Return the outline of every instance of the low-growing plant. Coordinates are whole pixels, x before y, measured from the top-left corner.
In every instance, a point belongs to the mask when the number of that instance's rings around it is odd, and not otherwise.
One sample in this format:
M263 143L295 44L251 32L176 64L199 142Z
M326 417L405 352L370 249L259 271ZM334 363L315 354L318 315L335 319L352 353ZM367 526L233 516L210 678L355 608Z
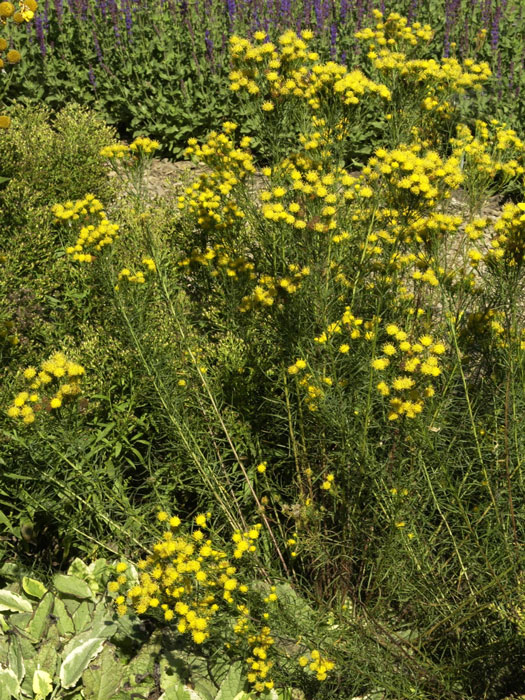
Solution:
M104 559L98 559L88 566L81 559L74 559L66 574L56 574L48 588L38 580L26 576L0 591L0 698L44 700L51 698L98 700L125 700L135 693L149 695L155 692L164 700L250 700L253 696L243 691L244 682L240 663L229 664L224 660L215 658L212 671L207 667L205 657L179 649L165 631L151 631L134 616L116 617L111 601L105 594L107 582L115 568ZM289 689L282 694L267 694L268 700L289 698Z

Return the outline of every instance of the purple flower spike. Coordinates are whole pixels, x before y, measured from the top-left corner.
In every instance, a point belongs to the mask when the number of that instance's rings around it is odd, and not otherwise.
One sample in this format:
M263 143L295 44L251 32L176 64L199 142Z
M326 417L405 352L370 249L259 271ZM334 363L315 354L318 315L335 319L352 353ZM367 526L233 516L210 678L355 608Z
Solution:
M35 31L39 44L42 57L45 57L46 53L46 49L42 18L40 16L36 15L34 19L34 23Z
M95 91L96 91L96 81L93 68L90 64L89 68L89 72L88 75L90 83Z
M495 12L491 28L491 50L496 51L498 47L499 39L501 12L501 6L498 6Z
M227 6L230 25L230 27L232 27L235 21L236 11L236 5L235 0L227 0Z
M330 30L330 37L331 43L330 54L332 59L335 59L336 54L337 32L337 27L335 23L332 23Z

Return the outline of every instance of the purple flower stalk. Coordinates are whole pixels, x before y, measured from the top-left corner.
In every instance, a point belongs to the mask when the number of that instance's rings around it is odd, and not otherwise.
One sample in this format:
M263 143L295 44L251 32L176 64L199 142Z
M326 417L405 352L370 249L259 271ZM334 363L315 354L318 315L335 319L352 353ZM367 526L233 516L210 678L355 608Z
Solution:
M205 39L206 49L207 55L212 65L212 69L214 66L214 55L213 50L214 46L211 38L209 29L205 29Z
M34 19L34 23L35 31L39 44L42 57L45 57L46 53L46 49L42 18L37 14Z
M332 23L330 30L330 42L331 40L330 54L332 59L335 59L336 55L337 32L337 27L335 23Z
M95 92L96 90L96 81L93 68L90 63L89 69L89 73L88 74L89 80Z
M316 19L317 29L318 27L319 32L322 32L324 28L324 20L323 13L320 0L314 0L314 11Z
M236 11L236 5L235 0L227 0L227 7L229 19L230 27L233 27L235 21Z
M491 28L491 48L493 51L497 51L499 40L499 27L501 16L501 6L498 6L495 12Z
M63 15L63 0L55 0L54 4L57 20L59 24L61 23Z
M93 31L93 40L98 61L102 66L103 62L104 64L102 51L99 43L97 35Z
M128 1L126 1L124 6L125 20L125 24L127 32L129 38L132 38L132 22L133 24L131 9L130 5Z

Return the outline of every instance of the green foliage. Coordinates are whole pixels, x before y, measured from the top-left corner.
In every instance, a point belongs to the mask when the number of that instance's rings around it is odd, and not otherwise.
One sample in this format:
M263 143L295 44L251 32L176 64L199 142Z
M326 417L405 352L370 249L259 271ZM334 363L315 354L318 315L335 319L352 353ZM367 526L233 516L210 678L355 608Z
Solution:
M153 633L148 639L133 616L116 620L104 592L108 577L112 569L104 559L98 559L88 566L81 559L74 559L67 574L56 575L49 590L39 581L26 577L22 581L0 591L0 697L19 700L23 697L44 700L51 695L55 698L84 698L88 700L112 700L129 698L132 693L149 694L156 691L164 700L183 698L194 700L250 700L253 696L243 692L244 684L239 662L229 665L215 661L212 677L204 658L178 651L165 634ZM269 700L286 700L284 694L269 693L258 696Z
M43 103L56 110L73 101L96 108L105 121L116 126L123 137L132 138L145 133L162 141L165 155L179 158L189 136L202 137L239 109L226 85L226 77L230 69L226 37L233 33L243 36L253 33L254 9L246 5L236 5L236 17L230 22L223 3L193 4L154 1L137 4L128 18L124 8L107 11L93 1L85 10L51 5L46 11L46 22L42 30L31 26L31 31L16 38L25 58L16 67L18 80L10 86L9 97L33 106ZM451 11L444 0L420 3L415 11L412 0L373 2L366 6L342 4L331 9L331 17L319 20L311 3L293 2L288 13L283 13L277 5L256 9L259 26L267 26L272 40L290 26L314 29L316 34L315 47L326 58L330 57L356 68L362 61L364 51L355 39L354 32L373 20L372 9L382 6L386 12L396 11L422 23L429 22L436 31L436 39L428 55L438 59L444 55L487 60L493 72L490 86L483 95L467 95L461 98L463 118L468 119L490 115L509 121L518 128L523 121L524 77L519 68L522 52L523 17L519 3L473 5L469 0L460 0ZM376 105L368 105L368 126L357 133L350 157L361 164L371 151L379 130L372 125L381 122L384 116ZM253 134L254 114L248 110L243 121ZM331 33L337 28L335 46Z
M6 287L17 287L17 301L6 309L10 336L28 340L7 347L2 403L9 406L23 384L23 370L59 348L86 366L83 398L55 412L43 410L31 426L2 417L3 469L0 479L2 546L12 569L45 568L54 572L53 594L27 579L0 596L6 619L37 639L53 595L53 613L61 620L55 672L62 691L124 698L129 683L145 696L153 688L175 698L246 692L227 673L212 643L201 654L164 624L149 593L140 609L146 628L157 628L144 649L137 650L136 630L124 616L108 641L96 634L97 575L76 561L66 576L60 572L78 552L92 560L105 551L131 559L148 554L155 535L146 524L158 506L189 519L210 509L216 536L254 521L262 525L254 577L263 591L267 580L278 580L278 645L291 656L304 651L304 639L314 637L335 667L326 679L315 677L314 657L303 656L306 675L282 662L280 684L298 686L309 700L361 696L426 700L495 700L522 691L524 641L521 624L525 490L522 477L525 393L523 284L525 202L510 203L492 219L482 205L487 196L508 185L521 200L525 146L500 124L482 146L448 141L461 117L456 91L468 87L465 99L475 101L474 85L485 68L463 65L451 80L438 63L417 63L433 54L430 46L395 45L408 52L387 67L363 57L364 72L350 74L311 56L301 95L286 93L289 63L280 61L281 85L269 89L264 72L255 73L260 48L242 46L235 68L252 91L243 109L245 123L224 125L187 151L200 165L194 182L165 202L151 201L144 188L118 192L106 209L120 231L89 263L70 256L86 220L69 218L42 226L52 269L26 268L27 288L46 289L46 294L21 296L17 265L25 265L25 250L6 249ZM26 655L13 652L1 672L6 688L28 681ZM294 67L305 62L299 37L291 38ZM368 120L380 111L372 126L377 143L367 146ZM26 227L14 207L6 220ZM35 679L44 695L50 682L44 675ZM351 160L364 163L360 173L349 173ZM257 173L257 156L268 166ZM256 126L253 142L243 136ZM396 19L387 29L396 36Z

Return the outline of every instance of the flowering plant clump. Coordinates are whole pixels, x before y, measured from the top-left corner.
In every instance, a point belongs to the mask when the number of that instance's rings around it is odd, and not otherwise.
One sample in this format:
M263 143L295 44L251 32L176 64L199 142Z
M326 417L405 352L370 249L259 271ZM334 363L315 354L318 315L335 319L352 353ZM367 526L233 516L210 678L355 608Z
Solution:
M449 140L454 154L461 159L465 188L469 196L470 207L473 211L479 208L485 199L496 192L503 194L517 185L523 184L525 171L525 143L517 136L516 131L495 119L487 123L477 119L473 129L464 124L459 124L456 128L456 137Z
M377 389L382 396L390 396L390 412L387 419L394 421L403 416L414 418L422 412L425 400L435 395L435 387L430 383L424 382L427 378L439 376L442 371L439 365L439 357L447 351L444 343L437 341L430 335L426 334L419 336L415 342L410 342L408 334L395 324L388 324L385 331L392 339L382 346L383 355L372 360L372 368L377 371L384 371L391 366L393 360L404 373L388 381L382 380L377 384Z
M119 143L104 147L100 152L101 156L106 159L123 187L130 187L137 200L137 204L140 205L145 195L144 184L144 175L154 154L160 147L160 143L147 137L138 137L130 144Z
M32 20L38 7L36 0L20 0L19 7L17 10L14 4L8 0L0 1L0 27L4 27L9 19L13 22L18 25ZM0 36L0 68L5 74L5 68L19 63L22 57L19 51L11 46L9 40L4 37ZM11 122L11 118L6 115L0 115L0 129L9 129Z
M195 216L199 225L204 229L215 228L222 230L237 224L246 215L237 204L234 196L235 188L243 183L249 174L253 174L256 170L252 156L247 150L251 141L250 137L242 138L237 148L231 135L238 127L234 122L224 122L222 133L212 131L204 144L200 146L195 139L189 139L185 154L207 165L212 171L202 173L196 181L178 199L178 209L190 216Z
M162 511L157 514L158 520L167 526L161 539L154 545L152 554L137 563L138 575L128 563L122 561L116 565L116 578L109 583L109 591L114 594L118 613L123 616L131 607L137 614L155 614L175 628L180 635L189 635L195 644L202 645L209 641L215 645L221 641L226 649L245 649L247 670L246 678L256 693L273 688L272 670L278 657L270 625L278 599L275 586L261 587L259 583L254 583L238 568L252 569L262 526L258 523L245 531L234 532L230 549L214 543L212 535L206 533L209 523L210 513L196 515L192 529L184 528L180 518ZM334 664L326 659L321 659L319 652L315 650L310 653L315 664L309 667L323 681Z
M118 274L118 282L124 280L127 282L140 285L145 283L147 274L156 271L156 266L154 260L148 257L144 257L141 262L144 266L144 270L140 270L140 269L133 273L129 268L122 268ZM119 288L119 283L114 287L117 291Z
M64 204L56 204L52 206L52 211L56 218L56 222L67 221L70 227L72 221L80 220L83 224L78 235L75 245L67 247L66 251L75 261L92 263L96 258L95 253L100 252L104 246L111 245L118 237L119 225L109 221L101 203L93 194L87 194L84 199L73 202L69 201Z
M35 419L35 413L43 408L54 410L58 409L67 401L79 395L81 391L80 383L85 371L81 365L70 360L61 352L55 352L49 359L42 362L39 369L32 366L26 368L22 374L27 388L19 392L7 410L7 415L12 418L20 419L27 424L33 423Z
M160 142L145 137L137 137L132 143L128 145L120 143L105 147L100 152L101 156L111 161L116 160L126 163L132 163L144 156L148 156L160 148Z
M268 41L265 32L254 33L255 46L248 40L234 36L230 38L230 51L235 68L230 74L230 89L235 92L246 90L251 97L260 96L262 111L272 112L276 103L280 102L283 97L291 96L303 100L310 109L318 110L325 95L336 94L344 105L357 105L366 93L376 93L388 101L391 92L383 85L377 84L370 80L359 70L349 72L346 67L331 61L325 63L321 61L318 53L308 49L308 41L314 37L310 30L305 30L299 35L292 31L286 32L279 37L278 46Z

